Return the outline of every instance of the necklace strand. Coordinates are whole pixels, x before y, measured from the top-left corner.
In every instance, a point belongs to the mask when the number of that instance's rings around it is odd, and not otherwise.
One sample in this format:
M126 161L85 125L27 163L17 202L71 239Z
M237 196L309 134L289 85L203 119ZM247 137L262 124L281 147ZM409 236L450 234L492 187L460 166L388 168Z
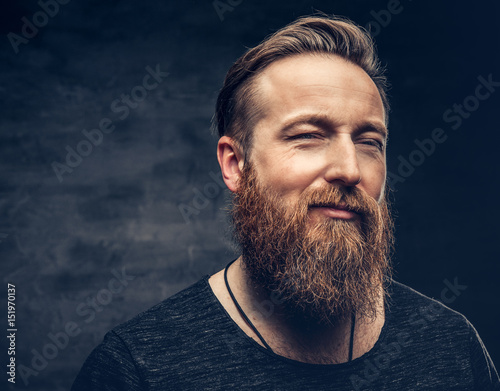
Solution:
M234 303L241 315L259 338L265 347L271 351L272 353L272 350L265 340L244 312L243 310L237 301L231 289L230 288L227 277L227 273L228 269L231 265L233 263L237 260L236 259L232 261L226 266L224 273L224 278L226 286L227 289Z
M229 267L237 260L235 259L229 263L226 267L224 271L224 279L226 287L231 298L233 302L243 318L258 337L264 346L272 352L274 351L272 349L260 333L250 320L241 307L237 301L229 285L227 274ZM355 328L355 314L353 313L351 322L350 339L349 345L348 362L352 361L353 355L354 334Z

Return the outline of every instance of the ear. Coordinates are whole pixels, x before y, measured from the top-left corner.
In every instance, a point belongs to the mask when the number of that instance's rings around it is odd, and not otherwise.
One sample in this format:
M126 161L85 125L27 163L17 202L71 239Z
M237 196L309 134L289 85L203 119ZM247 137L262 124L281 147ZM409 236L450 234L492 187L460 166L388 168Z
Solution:
M233 138L226 136L222 136L219 140L217 148L217 156L224 181L230 191L235 192L237 191L239 181L244 163L244 159L243 154L239 146Z

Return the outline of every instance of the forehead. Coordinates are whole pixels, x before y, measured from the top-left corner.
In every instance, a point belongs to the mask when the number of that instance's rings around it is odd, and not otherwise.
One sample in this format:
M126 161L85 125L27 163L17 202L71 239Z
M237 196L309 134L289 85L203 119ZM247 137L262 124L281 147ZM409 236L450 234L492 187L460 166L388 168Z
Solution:
M310 110L331 116L332 121L361 120L369 119L376 122L382 122L382 127L386 121L384 107L378 90L374 82L362 68L338 56L330 54L302 54L287 57L270 64L255 80L255 86L258 91L263 109L262 118L281 117L286 114L292 115Z

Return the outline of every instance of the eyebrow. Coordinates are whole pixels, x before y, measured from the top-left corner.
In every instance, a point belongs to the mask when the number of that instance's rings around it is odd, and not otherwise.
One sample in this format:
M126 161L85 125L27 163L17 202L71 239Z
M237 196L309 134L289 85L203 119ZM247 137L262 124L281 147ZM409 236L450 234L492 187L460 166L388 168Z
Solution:
M289 120L281 127L281 132L285 133L295 127L302 125L311 125L331 129L335 127L331 120L328 116L319 114L308 114L304 115L300 115ZM365 132L375 132L381 135L386 140L388 136L388 131L386 127L381 123L374 122L368 121L357 126L353 133L354 137L358 135Z

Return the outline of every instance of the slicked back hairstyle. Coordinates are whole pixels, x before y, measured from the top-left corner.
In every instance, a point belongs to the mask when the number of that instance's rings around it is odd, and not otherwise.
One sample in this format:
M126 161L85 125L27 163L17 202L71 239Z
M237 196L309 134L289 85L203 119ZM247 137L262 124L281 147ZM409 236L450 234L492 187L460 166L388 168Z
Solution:
M252 141L252 131L262 110L258 97L259 92L255 87L254 79L270 64L285 57L301 54L335 54L361 67L372 79L379 91L385 109L386 123L388 118L389 106L387 95L387 81L375 50L374 43L368 32L350 20L342 17L321 15L304 17L300 18L271 35L258 45L250 49L234 63L228 72L216 103L216 110L213 120L213 128L220 138L225 135L232 137L243 149L246 156Z

